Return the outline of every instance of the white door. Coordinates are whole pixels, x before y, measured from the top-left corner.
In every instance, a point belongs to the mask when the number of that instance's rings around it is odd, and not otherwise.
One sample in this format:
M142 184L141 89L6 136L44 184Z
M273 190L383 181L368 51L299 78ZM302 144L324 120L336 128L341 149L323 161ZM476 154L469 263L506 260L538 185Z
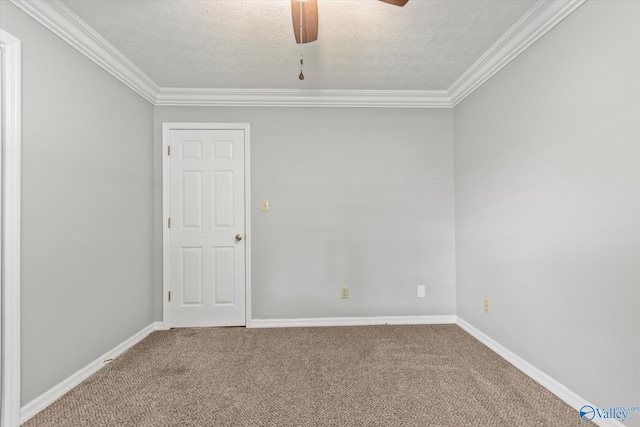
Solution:
M169 282L167 298L169 327L212 326L236 326L245 325L245 170L245 129L169 129L167 153L168 163L168 210L167 227L169 266Z

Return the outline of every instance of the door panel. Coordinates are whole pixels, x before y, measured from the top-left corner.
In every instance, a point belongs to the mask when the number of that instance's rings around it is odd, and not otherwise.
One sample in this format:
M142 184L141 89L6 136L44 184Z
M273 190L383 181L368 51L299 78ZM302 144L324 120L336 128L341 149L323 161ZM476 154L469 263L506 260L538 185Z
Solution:
M244 152L245 136L243 130L205 129L181 130L171 129L169 140L172 153L169 157L169 210L172 226L169 230L169 275L171 295L169 313L170 327L205 326L236 326L245 324L245 189Z

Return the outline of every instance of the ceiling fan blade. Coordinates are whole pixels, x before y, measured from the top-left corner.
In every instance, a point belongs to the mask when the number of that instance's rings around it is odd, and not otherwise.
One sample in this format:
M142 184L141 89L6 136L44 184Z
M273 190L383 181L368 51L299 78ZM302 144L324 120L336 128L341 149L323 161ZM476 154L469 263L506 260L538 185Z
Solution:
M410 0L379 0L386 3L402 7L403 6Z
M296 40L296 43L308 43L317 40L318 32L318 11L317 0L291 0L291 4L293 27ZM300 21L301 15L300 10L302 6L302 30L301 32ZM300 39L302 34L302 42Z

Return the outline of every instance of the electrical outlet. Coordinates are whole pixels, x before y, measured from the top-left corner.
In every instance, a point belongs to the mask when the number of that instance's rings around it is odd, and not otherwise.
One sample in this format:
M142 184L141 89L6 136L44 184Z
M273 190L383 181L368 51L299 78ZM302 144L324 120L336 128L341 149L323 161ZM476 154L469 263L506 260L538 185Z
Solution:
M490 312L490 303L489 299L484 299L484 310L488 315Z
M425 298L426 296L426 289L425 285L418 285L417 288L417 297L420 298Z
M348 287L342 287L341 290L341 298L344 299L348 299L349 295Z

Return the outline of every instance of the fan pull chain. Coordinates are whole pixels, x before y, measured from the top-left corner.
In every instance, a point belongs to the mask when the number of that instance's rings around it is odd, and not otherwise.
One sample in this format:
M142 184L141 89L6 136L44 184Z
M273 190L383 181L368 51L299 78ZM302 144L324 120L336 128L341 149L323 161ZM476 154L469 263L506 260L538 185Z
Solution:
M300 80L304 80L304 76L302 67L303 67L304 62L302 53L301 52L300 63L300 71L299 78Z
M304 62L303 57L302 51L303 39L302 26L303 28L303 15L302 10L303 6L303 2L299 2L300 16L300 36L299 38L301 47L300 66L300 72L299 76L298 76L301 81L304 80L303 67Z

